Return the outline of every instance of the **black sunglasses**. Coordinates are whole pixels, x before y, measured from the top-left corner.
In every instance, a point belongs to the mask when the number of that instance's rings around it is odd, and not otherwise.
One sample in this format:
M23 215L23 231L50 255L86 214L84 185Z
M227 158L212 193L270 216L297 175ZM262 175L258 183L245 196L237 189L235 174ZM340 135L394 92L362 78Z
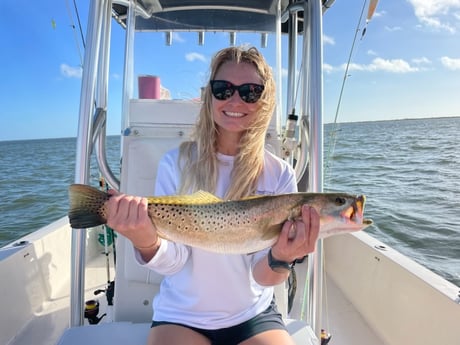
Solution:
M247 83L237 86L228 81L222 80L210 80L211 89L212 93L215 98L219 100L226 100L233 96L236 89L240 97L244 102L249 103L253 103L257 102L260 98L264 89L264 85L257 84L253 83Z

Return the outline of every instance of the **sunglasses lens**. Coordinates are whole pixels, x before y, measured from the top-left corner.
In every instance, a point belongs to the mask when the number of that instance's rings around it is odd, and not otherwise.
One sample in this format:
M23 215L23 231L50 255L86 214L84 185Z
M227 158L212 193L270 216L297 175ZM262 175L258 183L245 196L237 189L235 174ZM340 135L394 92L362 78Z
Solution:
M244 102L249 103L253 103L257 102L260 98L264 89L264 85L249 83L238 86L233 85L232 83L224 80L211 80L210 84L211 86L211 91L214 97L219 100L226 100L233 96L234 93L237 88L240 97Z
M264 89L263 85L253 84L242 84L238 89L239 94L242 100L247 103L253 103L257 102L260 98Z
M213 80L212 82L211 80L211 90L214 97L219 100L225 100L229 98L233 95L235 91L232 84L228 82L224 81L217 80Z

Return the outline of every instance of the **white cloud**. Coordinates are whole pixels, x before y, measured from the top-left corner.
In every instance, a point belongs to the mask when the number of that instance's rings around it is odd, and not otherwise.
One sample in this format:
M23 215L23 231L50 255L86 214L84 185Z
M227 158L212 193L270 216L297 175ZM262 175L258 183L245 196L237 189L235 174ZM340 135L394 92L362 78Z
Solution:
M460 8L460 0L408 0L413 6L415 10L415 14L419 17L428 17L439 14L445 14L449 12L451 8Z
M62 64L60 65L60 69L61 75L62 75L67 78L81 78L82 76L82 69L79 65L78 67L73 67L66 64Z
M388 60L380 58L375 58L370 66L371 71L386 71L394 73L402 73L415 72L419 69L415 67L411 67L409 63L402 59L394 59Z
M282 68L281 70L281 74L282 78L286 78L288 75L288 70L286 68Z
M439 18L435 17L426 17L422 18L419 18L422 22L423 23L432 28L438 30L443 30L453 34L456 30L453 26L446 22L441 22L443 21Z
M426 64L430 64L432 63L428 58L424 57L419 57L421 58L414 58L413 57L412 62L418 65Z
M403 29L399 26L392 26L394 27L385 26L385 30L391 32L400 31Z
M430 68L428 67L432 65L432 61L426 57L417 57L419 58L414 58L410 61L415 65L416 65L419 71L426 71L430 69Z
M376 10L373 15L372 17L375 18L377 17L381 17L386 14L386 11L383 10L381 11Z
M459 19L458 12L455 12L456 9L460 9L460 0L407 0L413 6L415 15L423 25L439 30L444 30L453 33L457 32L455 27L459 25L458 20Z
M369 64L356 64L354 63L350 64L349 69L351 71L363 71L374 72L381 71L393 73L407 73L419 71L419 68L411 66L407 61L400 59L389 59L376 58ZM342 65L342 70L347 66Z
M334 38L331 37L326 35L323 35L323 43L326 44L335 45L335 41Z
M190 52L192 53L187 53L185 56L186 60L191 62L196 61L201 61L206 63L207 62L206 57L202 54L194 52Z
M327 73L331 73L337 69L332 66L332 65L325 63L323 65L323 72Z
M445 57L441 57L441 62L447 69L452 70L460 70L460 58L455 59L444 56Z
M185 43L185 39L177 32L173 32L172 34L173 42Z
M378 55L377 52L373 51L375 50L369 49L367 52L368 55L377 56Z

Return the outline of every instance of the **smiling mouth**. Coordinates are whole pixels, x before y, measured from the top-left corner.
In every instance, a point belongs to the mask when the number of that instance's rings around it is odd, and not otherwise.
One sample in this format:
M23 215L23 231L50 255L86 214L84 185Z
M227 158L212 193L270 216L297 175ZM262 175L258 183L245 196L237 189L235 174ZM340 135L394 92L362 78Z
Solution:
M245 116L247 114L239 112L223 111L224 115L228 116L229 117L236 118L240 118Z

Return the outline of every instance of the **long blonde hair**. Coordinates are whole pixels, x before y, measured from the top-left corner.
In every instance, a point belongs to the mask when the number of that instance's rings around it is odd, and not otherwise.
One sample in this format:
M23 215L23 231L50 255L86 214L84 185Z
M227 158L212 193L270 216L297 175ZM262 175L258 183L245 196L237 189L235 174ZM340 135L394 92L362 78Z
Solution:
M230 185L224 199L238 199L255 193L258 180L262 172L264 163L264 148L266 131L275 107L275 84L271 68L256 48L229 47L221 50L215 55L211 63L210 80L213 80L220 67L226 62L245 63L252 64L256 69L264 86L264 90L257 104L257 116L250 128L245 131L239 143L238 152L235 158ZM193 136L192 141L184 142L180 147L179 161L182 169L179 193L183 194L203 190L214 193L216 188L218 169L217 144L218 130L212 116L212 95L210 86L208 82L203 95L203 102Z

